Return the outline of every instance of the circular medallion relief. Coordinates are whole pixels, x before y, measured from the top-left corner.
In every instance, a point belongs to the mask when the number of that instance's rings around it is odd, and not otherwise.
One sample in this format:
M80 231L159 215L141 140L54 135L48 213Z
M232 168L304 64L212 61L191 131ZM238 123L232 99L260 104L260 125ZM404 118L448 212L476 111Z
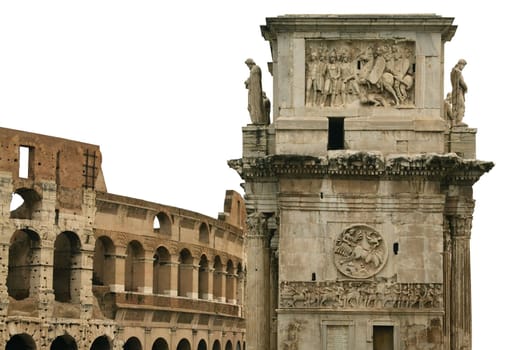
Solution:
M388 254L387 248L382 236L374 229L365 225L355 225L344 230L338 237L335 242L334 251L334 261L338 270L345 275L352 278L367 278L373 276L382 269L386 262Z

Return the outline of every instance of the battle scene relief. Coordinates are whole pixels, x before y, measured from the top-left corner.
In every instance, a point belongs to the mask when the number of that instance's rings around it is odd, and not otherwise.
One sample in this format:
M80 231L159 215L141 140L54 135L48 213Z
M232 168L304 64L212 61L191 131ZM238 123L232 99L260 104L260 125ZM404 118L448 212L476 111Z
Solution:
M334 107L339 108L365 106L383 107L387 106L400 107L414 107L415 43L410 41L394 40L308 40L306 43L305 96L306 107Z
M335 242L334 255L334 261L337 268L342 274L352 278L365 278L373 276L383 268L387 260L388 254L387 248L384 240L380 233L368 226L364 225L355 225L341 232Z
M443 305L443 285L438 283L398 283L395 278L381 278L374 280L365 280L361 281L355 280L309 282L311 281L283 281L280 285L280 308L321 308L346 309L441 309Z

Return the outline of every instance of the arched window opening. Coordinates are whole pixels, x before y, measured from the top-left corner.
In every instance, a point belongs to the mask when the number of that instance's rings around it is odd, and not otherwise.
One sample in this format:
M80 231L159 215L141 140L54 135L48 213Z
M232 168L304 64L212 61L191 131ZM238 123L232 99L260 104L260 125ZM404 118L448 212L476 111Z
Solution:
M232 342L229 340L228 340L225 347L225 350L233 350Z
M144 283L144 251L142 246L140 242L136 241L132 241L128 244L127 248L125 266L125 291L137 292L138 291L143 291Z
M213 289L213 299L220 302L225 302L224 288L224 284L225 274L224 267L219 256L216 256L214 262L214 266Z
M179 271L178 296L180 296L192 298L193 296L192 285L193 287L193 259L188 249L184 249L180 252L179 261Z
M90 348L90 350L110 350L112 349L112 345L110 339L106 336L101 336L97 338L96 338L92 344Z
M178 343L177 350L191 350L191 346L189 341L187 339L183 339Z
M33 219L33 213L41 208L41 197L37 192L32 189L24 188L20 188L14 192L11 199L10 208L10 217L18 219Z
M209 230L208 226L204 223L203 222L200 226L199 231L199 241L206 244L209 244Z
M199 265L199 286L198 284L199 292L199 298L202 299L208 300L212 298L211 290L210 292L209 289L209 280L210 276L209 269L209 264L206 256L202 255Z
M153 228L154 232L159 232L160 228L160 224L159 220L157 216L155 216L153 222Z
M165 339L161 338L157 338L159 339L156 339L154 343L153 342L152 350L169 350L169 348L168 344Z
M241 344L239 340L236 345L236 350L241 350Z
M79 297L78 292L80 289L80 280L77 274L81 266L79 266L81 252L80 251L80 244L78 236L75 233L67 231L58 235L54 244L53 282L53 287L56 301L63 302L71 302L75 303L79 302Z
M77 350L77 344L73 337L67 334L66 334L56 338L52 343L50 349L51 350Z
M8 295L16 300L22 300L30 296L31 287L36 287L38 284L32 276L37 276L40 272L40 238L35 232L28 230L16 230L10 239L8 265L7 285Z
M124 343L123 348L123 350L142 350L142 345L139 339L135 337L131 337Z
M220 340L215 340L214 344L213 342L213 346L212 350L221 350L221 345L219 341Z
M207 350L207 345L205 340L203 339L201 340L200 341L198 345L197 350Z
M167 214L162 212L160 212L154 217L153 224L153 229L155 233L170 235L171 233L171 220Z
M170 255L168 250L164 247L160 246L157 249L154 255L153 268L153 294L170 294L170 276L171 272L170 265Z
M36 350L37 348L35 343L33 339L30 335L29 335L25 333L22 334L18 334L14 335L10 338L6 344L5 350L21 350L19 349L28 350Z
M24 200L22 196L17 193L12 193L11 201L10 206L10 211L12 212L16 210L22 206L24 202Z
M108 236L102 236L97 239L95 243L93 263L93 275L92 279L93 285L107 286L115 283L115 250L113 242Z

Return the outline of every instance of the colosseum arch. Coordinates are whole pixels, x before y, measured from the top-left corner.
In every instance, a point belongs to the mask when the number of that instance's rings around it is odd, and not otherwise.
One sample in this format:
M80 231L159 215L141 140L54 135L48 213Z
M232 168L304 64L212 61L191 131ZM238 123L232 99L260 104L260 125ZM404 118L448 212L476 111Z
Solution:
M103 335L104 336L97 337L92 344L90 348L90 350L111 350L112 348L112 343L110 339L107 336Z
M189 341L186 339L184 338L178 343L177 350L191 350L191 346Z
M68 334L64 334L66 335L59 336L51 343L50 350L78 350L77 344L74 338Z
M125 291L137 292L143 289L144 285L144 250L142 245L138 240L134 240L128 243L126 254L125 267Z
M31 289L38 286L31 284L37 284L32 276L37 276L40 272L40 246L41 244L39 235L33 231L26 229L15 231L10 240L8 263L7 287L8 295L16 300L22 300L30 296Z
M167 235L171 235L171 229L172 221L170 217L165 213L164 212L160 212L154 216L153 223L153 229L155 233L163 234Z
M213 346L212 350L221 350L221 345L219 341L220 340L215 340L213 344Z
M239 341L237 341L236 348L236 350L241 350L241 342Z
M229 340L228 340L225 347L225 350L233 350L232 342Z
M207 344L205 340L203 339L201 339L198 345L197 350L207 350Z
M38 210L41 206L41 197L35 190L26 188L21 188L14 191L11 203L11 207L10 217L18 219L32 219L33 213ZM19 197L21 197L21 203L17 203L19 201ZM12 207L15 203L16 201L16 208Z
M224 288L225 286L225 276L224 265L223 265L220 257L216 255L214 262L213 293L213 299L217 301L225 302Z
M7 341L6 345L5 350L37 350L37 347L35 342L31 336L25 333L21 334L18 334L14 335Z
M208 225L206 223L202 223L199 228L199 241L202 243L209 244L209 240L210 232Z
M209 267L209 263L206 255L204 253L201 257L199 265L199 277L198 290L199 298L202 299L209 300L212 295L209 289L209 282L210 276Z
M169 350L169 348L168 344L166 340L162 338L157 338L154 342L152 346L151 350Z
M153 267L153 294L170 294L170 280L171 273L170 258L170 254L167 248L163 246L161 246L156 249L154 256Z
M179 260L179 266L178 289L178 296L189 297L191 298L193 294L193 257L188 249L182 249L180 253Z
M96 239L94 251L93 264L93 276L92 280L94 285L99 285L108 286L115 283L115 249L114 244L111 238L107 236L101 236Z
M56 239L54 245L53 282L53 286L55 297L55 301L64 302L71 302L75 303L79 302L79 295L76 293L72 293L73 290L80 291L80 280L75 274L80 266L80 258L81 254L80 247L81 246L79 238L74 232L66 231L59 234Z
M139 339L135 337L130 337L124 344L123 346L123 350L142 350L143 348L141 343Z

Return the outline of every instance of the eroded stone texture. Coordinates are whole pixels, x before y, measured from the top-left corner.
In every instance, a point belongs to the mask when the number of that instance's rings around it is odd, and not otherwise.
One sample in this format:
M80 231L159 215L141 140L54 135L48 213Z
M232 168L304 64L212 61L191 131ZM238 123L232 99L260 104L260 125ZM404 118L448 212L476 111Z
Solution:
M444 44L452 38L456 29L451 18L429 15L288 15L267 19L261 34L271 43L274 116L271 126L249 125L243 128L243 158L228 162L244 180L248 217L247 254L247 350L285 349L471 349L471 311L469 235L474 206L472 186L494 163L476 160L475 144L476 130L458 123L459 99L443 100Z
M68 349L99 350L217 348L219 344L241 347L245 340L244 307L245 280L244 233L246 214L244 200L237 192L227 190L223 211L216 219L187 210L108 193L101 171L101 153L98 146L26 132L0 128L0 338L6 349ZM14 192L24 200L20 208L11 208L11 199ZM25 151L28 158L19 157Z

